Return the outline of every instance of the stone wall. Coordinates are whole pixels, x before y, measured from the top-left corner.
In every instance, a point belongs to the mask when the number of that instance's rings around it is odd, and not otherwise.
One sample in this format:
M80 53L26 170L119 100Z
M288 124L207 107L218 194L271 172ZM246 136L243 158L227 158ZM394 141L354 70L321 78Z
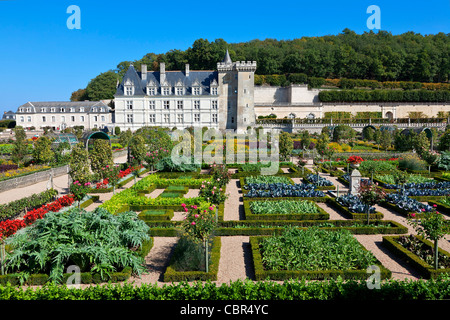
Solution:
M53 171L53 177L57 177L68 173L68 165L59 167L50 169L18 177L11 179L0 181L0 192L10 190L16 188L25 187L37 183L51 179L50 178Z

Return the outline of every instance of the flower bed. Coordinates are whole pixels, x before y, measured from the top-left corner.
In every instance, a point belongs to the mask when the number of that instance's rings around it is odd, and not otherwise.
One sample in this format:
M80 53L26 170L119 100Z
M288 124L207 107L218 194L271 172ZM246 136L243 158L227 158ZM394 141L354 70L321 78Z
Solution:
M308 174L304 179L304 183L309 183L314 185L320 190L332 190L336 189L336 188L332 182L321 176L316 174Z
M12 201L6 204L0 204L0 219L7 218L11 218L20 214L24 212L25 209L29 210L40 207L51 201L58 193L55 189L50 189L43 192L31 195L32 196L22 198L18 200Z
M362 204L359 202L343 201L344 197L353 199L356 196L348 195L338 197L342 199L339 201L334 198L327 198L326 202L331 206L336 209L347 218L352 219L357 219L361 220L367 218L367 213L361 212L356 211L362 211ZM369 215L369 219L383 219L384 215L382 213L375 211L375 207L371 207Z
M217 275L219 266L221 243L220 237L214 237L212 241L211 250L211 257L208 272L202 271L177 271L174 265L175 263L174 257L175 253L172 257L166 270L164 274L164 282L192 281L197 280L206 281L208 280L213 281L217 281Z
M383 243L386 247L397 255L406 260L408 264L412 265L416 269L426 278L436 278L439 274L448 273L450 272L450 253L439 248L439 258L441 269L434 269L433 264L433 255L432 253L433 247L432 243L418 236L412 235L407 236L383 236Z
M278 183L260 184L254 183L256 184L245 184L242 191L243 191L244 197L251 198L267 198L294 197L323 197L326 195L320 190L316 190L316 186L312 184L294 184ZM241 186L243 185L241 180Z
M50 166L42 165L32 165L27 167L21 168L19 168L12 170L5 171L0 173L0 181L18 177L30 174L49 169L51 168Z
M269 278L272 280L303 279L319 280L340 277L344 279L366 279L371 275L367 271L367 266L376 265L381 269L381 279L391 278L391 272L382 266L380 262L368 251L347 231L327 231L314 228L303 230L295 230L295 228L287 228L281 236L263 237L251 237L250 241L255 271L256 280L265 280Z
M392 209L408 217L412 213L416 213L420 214L422 212L428 212L434 210L430 205L424 204L415 199L412 198L404 194L400 193L387 193L385 201L380 204L387 208Z
M302 198L282 198L280 199L244 199L244 205L245 219L248 220L317 220L324 220L329 219L329 214L313 202ZM291 207L292 210L288 213L284 213L280 212L276 213L262 213L264 209L260 208L256 211L254 211L256 207L261 207L261 204L266 204L272 208L270 208L271 212L282 210L283 203L289 204L293 202L306 203L308 208L313 210L316 212L302 212L298 211L302 205Z
M30 211L21 219L7 220L0 222L0 238L4 237L5 238L15 234L15 232L32 224L37 220L43 218L47 212L56 212L60 210L64 207L71 206L74 202L73 195L65 195L50 203L42 206L40 208L34 209Z

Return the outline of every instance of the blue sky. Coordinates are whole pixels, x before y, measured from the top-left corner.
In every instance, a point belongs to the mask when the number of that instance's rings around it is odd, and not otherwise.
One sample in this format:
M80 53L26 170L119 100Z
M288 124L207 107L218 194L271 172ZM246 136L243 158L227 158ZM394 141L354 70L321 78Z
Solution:
M72 92L85 87L90 80L102 72L115 68L120 61L135 60L150 52L163 53L172 49L187 50L197 38L204 38L210 41L221 38L230 43L269 38L288 40L305 36L319 36L339 33L347 27L359 34L368 30L366 23L369 16L366 12L367 6L376 5L381 8L381 29L397 34L412 31L423 34L450 33L450 0L410 1L359 0L345 1L280 1L278 8L273 2L228 0L222 1L127 1L43 0L39 1L17 0L0 0L0 113L9 110L16 111L18 106L29 101L68 101ZM70 15L66 12L69 5L77 5L81 11L81 30L69 30L66 23Z

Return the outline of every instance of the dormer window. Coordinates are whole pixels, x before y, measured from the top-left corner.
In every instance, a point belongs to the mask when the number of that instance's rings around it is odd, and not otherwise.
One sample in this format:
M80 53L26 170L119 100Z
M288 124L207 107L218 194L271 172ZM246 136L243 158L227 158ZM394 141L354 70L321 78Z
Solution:
M79 111L82 112L84 112L84 107L80 107Z
M55 108L52 107L50 110L53 114L55 112Z
M200 95L201 89L200 91L200 87L193 87L193 95Z
M65 112L64 108L60 108L60 112Z
M45 112L45 108L41 108L40 110L43 114Z
M151 96L157 95L156 94L156 88L154 87L147 87L147 94Z
M70 108L70 112L74 112L75 111L74 108Z
M165 87L161 90L163 91L163 95L170 95L171 91L170 87Z
M178 95L182 95L184 94L184 90L183 87L177 87L176 90L176 94Z
M218 93L218 88L216 87L212 87L211 90L211 95L217 95Z
M130 96L134 94L134 86L133 82L132 82L128 79L124 84L124 95Z
M128 86L126 87L125 88L125 95L129 96L133 95L133 87L129 86Z

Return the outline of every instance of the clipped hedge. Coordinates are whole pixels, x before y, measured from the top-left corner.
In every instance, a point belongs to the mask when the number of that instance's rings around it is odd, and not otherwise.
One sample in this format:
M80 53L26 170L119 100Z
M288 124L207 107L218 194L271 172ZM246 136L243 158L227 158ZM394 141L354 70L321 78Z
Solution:
M437 270L432 266L427 263L417 255L403 247L403 246L395 240L399 238L399 236L383 236L382 244L397 255L403 259L415 269L421 273L426 279L435 278L441 274L450 273L450 268ZM434 248L433 244L429 241L419 236L414 236L419 240L424 243L431 248ZM445 255L450 257L450 253L440 248L439 249L439 255Z
M212 244L209 271L207 274L205 271L176 271L173 266L173 256L170 261L164 274L164 282L192 281L197 280L206 281L208 280L213 281L217 281L217 275L219 266L221 243L220 237L214 237Z
M350 90L327 90L319 92L319 100L322 102L446 102L450 101L450 91L446 90L438 90L434 91L422 90L364 90L352 89Z
M48 189L48 190L26 197L10 202L6 204L0 204L0 220L6 218L12 218L26 211L31 211L32 209L41 207L49 202L53 201L58 194L58 191L53 189Z
M110 300L114 301L135 300L147 301L170 300L182 301L193 300L228 301L232 300L265 301L273 300L282 301L346 301L353 303L360 301L366 301L372 304L376 301L400 301L416 303L423 300L450 300L450 279L442 277L438 279L424 280L397 280L381 281L379 289L369 291L365 280L355 281L347 281L331 279L327 281L300 281L288 280L283 282L242 280L230 281L219 286L214 282L207 281L190 283L184 282L167 284L161 287L153 284L146 284L136 285L128 283L119 283L108 285L93 285L83 289L76 289L50 284L44 287L38 287L31 290L10 286L0 286L0 300L88 300L93 301ZM179 316L179 309L174 309L174 317Z
M316 280L335 279L339 277L346 280L349 279L360 280L364 280L370 277L371 274L364 270L332 270L310 271L286 270L275 271L269 270L265 270L263 265L262 258L260 251L260 242L264 237L250 237L250 242L256 281L257 280L264 280L268 279L273 280L306 279L311 280ZM377 260L377 265L380 269L380 279L387 279L391 278L391 271L387 269Z
M174 212L172 209L157 209L151 208L153 209L147 209L143 211L138 215L139 219L140 219L146 222L148 221L159 220L157 221L164 220L170 220L173 218ZM160 214L152 213L156 211L161 211L165 213Z
M428 204L432 206L436 205L436 210L441 213L443 213L449 215L450 213L450 206L444 204L434 200L430 200L429 199Z

